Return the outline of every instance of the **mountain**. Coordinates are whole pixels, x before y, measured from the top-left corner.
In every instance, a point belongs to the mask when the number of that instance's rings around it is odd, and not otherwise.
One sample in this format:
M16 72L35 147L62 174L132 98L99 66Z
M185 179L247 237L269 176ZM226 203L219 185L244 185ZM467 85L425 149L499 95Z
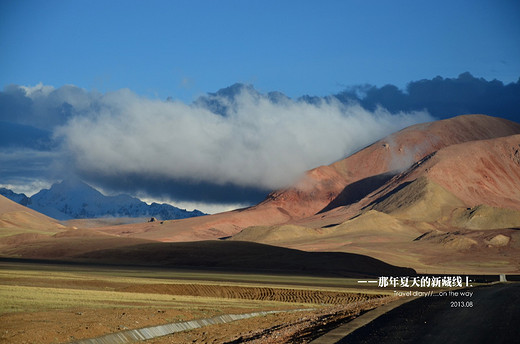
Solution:
M439 121L414 125L386 137L344 159L327 166L321 166L307 172L304 178L290 188L274 191L258 206L265 206L281 208L294 218L304 218L315 214L323 210L329 210L340 205L346 205L357 202L367 194L383 185L393 177L422 159L445 147L460 143L504 137L520 133L520 124L503 119L481 115L467 115Z
M311 171L311 178L306 191L296 187L278 191L265 202L265 206L273 203L293 210L293 220L286 224L247 227L232 237L232 240L243 240L308 250L334 250L369 255L393 264L410 266L419 271L459 272L466 271L490 273L498 271L520 273L520 149L520 125L501 119L483 116L463 116L449 120L411 127L388 137L337 163ZM310 212L306 214L300 211L298 199L303 199ZM352 180L338 194L336 188L348 178ZM311 214L327 202L329 196L331 200L323 209ZM401 163L400 169L395 170L396 160Z
M99 230L107 233L161 241L193 241L223 238L230 240L251 241L309 251L339 251L368 255L399 266L410 266L418 271L457 272L520 272L520 177L520 124L499 118L482 115L466 115L448 119L411 126L386 137L351 155L328 166L321 166L307 172L303 178L290 187L272 192L264 201L253 207L202 217L169 222L163 225L151 227L140 224L107 227Z
M154 217L160 220L180 219L185 218L206 215L198 210L188 211L166 204L153 203L149 205L136 198L127 195L109 196L105 196L95 189L80 180L74 179L69 179L52 185L50 189L44 189L39 192L28 199L22 199L28 207L41 213L56 219L61 220L107 217ZM13 193L8 190L2 193L7 197L16 201L22 197L18 194Z
M11 190L4 188L0 188L0 195L1 195L19 204L26 206L29 204L29 197L22 193L20 194L16 193Z

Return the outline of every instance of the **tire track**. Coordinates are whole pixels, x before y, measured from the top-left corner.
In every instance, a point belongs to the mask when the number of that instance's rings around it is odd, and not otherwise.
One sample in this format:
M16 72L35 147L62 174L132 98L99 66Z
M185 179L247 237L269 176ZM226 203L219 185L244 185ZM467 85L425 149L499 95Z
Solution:
M341 304L364 301L383 297L383 295L376 295L372 294L317 290L295 289L263 287L226 286L216 285L189 284L155 284L151 285L141 285L131 286L119 289L118 291L140 293L150 293L174 295L193 296L222 298L267 301L275 301L295 303L328 304Z

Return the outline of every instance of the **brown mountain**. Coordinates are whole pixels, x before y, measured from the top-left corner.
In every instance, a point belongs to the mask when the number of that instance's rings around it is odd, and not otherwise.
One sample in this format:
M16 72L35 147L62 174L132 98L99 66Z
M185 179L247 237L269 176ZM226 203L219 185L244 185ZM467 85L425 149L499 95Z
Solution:
M327 210L346 203L355 202L366 193L384 184L391 175L403 170L416 162L445 147L470 141L490 139L520 134L520 124L498 118L481 115L468 115L445 120L411 126L387 137L344 159L330 165L319 167L308 172L304 178L292 188L273 192L259 207L266 206L274 206L280 207L295 217L300 218L310 216L323 209ZM346 186L351 186L346 191L342 193Z
M412 165L400 173L371 176L348 185L323 210L312 216L294 221L289 225L251 227L234 236L233 240L248 240L308 250L334 250L366 254L396 264L411 266L421 271L520 272L520 150L520 134L510 134L518 131L518 124L496 120L499 125L493 126L494 119L481 116L464 116L456 119L455 123L472 123L473 135L479 132L474 125L480 121L489 130L483 131L485 139L476 139L443 146L427 154L434 147L429 139L414 152L420 151ZM380 147L391 150L389 142L403 142L400 134L410 135L410 127L355 154L360 155ZM431 128L449 124L448 120L425 126ZM351 166L350 157L338 163L344 166ZM489 139L490 133L489 128L495 128L496 137ZM390 154L379 161L388 161L394 157ZM457 138L467 138L471 136L460 133ZM424 137L432 137L429 131Z
M417 173L407 178L395 179L414 163L427 158L446 147L464 143L512 136L520 133L520 124L498 118L481 115L467 115L445 120L411 126L381 140L340 161L308 171L303 178L292 187L272 192L263 202L250 208L185 220L146 224L107 227L102 230L108 233L165 241L207 240L235 235L245 228L260 225L267 226L304 223L308 226L315 227L321 225L321 220L314 224L315 220L324 217L329 219L330 224L356 216L368 200L364 197L385 185L392 190L402 183L418 177ZM443 179L437 177L436 181L441 185L450 184ZM497 198L497 202L489 205L499 205L503 200ZM463 195L460 190L456 195ZM339 214L339 219L334 217Z
M46 232L56 232L65 228L65 226L61 225L58 221L33 210L19 204L10 200L5 197L0 195L0 228L4 228L4 235L7 230L14 233L18 230L30 229L37 232L39 231Z

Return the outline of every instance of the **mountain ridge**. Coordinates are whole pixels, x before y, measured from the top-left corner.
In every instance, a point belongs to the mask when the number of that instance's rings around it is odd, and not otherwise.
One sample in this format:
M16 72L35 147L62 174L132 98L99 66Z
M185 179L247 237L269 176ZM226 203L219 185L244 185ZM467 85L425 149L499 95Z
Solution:
M206 215L198 210L189 211L166 204L153 203L149 205L137 198L128 195L106 196L92 187L78 179L66 179L58 183L53 184L49 189L43 189L31 197L27 197L23 194L17 194L7 189L0 190L0 194L15 201L20 200L26 204L19 203L48 216L60 220L65 220L110 217L154 217L160 220L169 220Z

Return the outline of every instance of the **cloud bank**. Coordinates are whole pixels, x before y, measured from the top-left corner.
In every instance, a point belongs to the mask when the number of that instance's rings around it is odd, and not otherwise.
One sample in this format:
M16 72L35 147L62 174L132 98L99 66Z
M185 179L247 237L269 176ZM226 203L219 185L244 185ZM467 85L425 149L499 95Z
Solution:
M369 85L353 86L333 97L342 102L356 101L367 109L372 110L380 106L385 108L392 112L399 111L415 111L425 109L434 117L441 119L467 114L483 114L505 118L516 122L520 122L520 77L516 83L505 84L497 80L488 81L482 78L477 78L468 72L460 74L457 78L443 78L438 76L430 80L426 79L410 82L404 91L391 84L380 87Z
M323 102L312 104L288 100L277 104L245 89L235 97L233 106L229 107L225 115L216 114L203 107L191 106L178 102L166 102L142 98L127 90L123 90L103 96L99 101L99 109L82 116L72 117L65 126L56 129L56 137L63 141L63 147L81 173L89 175L108 176L130 175L163 180L181 180L195 184L206 183L259 188L268 190L287 186L306 170L341 158L385 135L409 125L432 119L424 112L391 114L382 108L370 112L357 105L345 105L338 102Z
M3 92L0 99L0 120L21 124L16 127L43 135L44 149L32 143L30 147L24 147L18 139L19 149L27 158L37 154L38 162L47 157L54 176L74 174L104 189L183 201L203 202L252 203L259 201L271 190L289 185L309 169L338 160L388 134L415 123L434 120L426 111L392 113L378 106L370 112L354 102L345 104L335 99L322 99L310 103L274 94L262 95L250 87L238 86L231 89L231 93L219 92L205 96L192 104L145 98L125 89L105 94L91 92L72 86L66 86L56 89L49 86L38 85L34 87L9 87ZM51 144L44 139L46 132L51 132ZM17 150L10 147L11 159Z

